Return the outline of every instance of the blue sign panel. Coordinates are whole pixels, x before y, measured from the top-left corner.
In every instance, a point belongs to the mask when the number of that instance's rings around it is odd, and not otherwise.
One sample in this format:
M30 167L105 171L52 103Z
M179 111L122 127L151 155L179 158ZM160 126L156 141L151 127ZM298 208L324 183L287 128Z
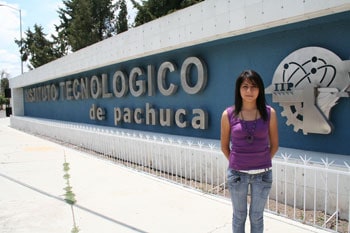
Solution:
M342 62L350 59L350 13L347 12L321 18L214 41L144 57L64 77L24 88L24 115L28 116L138 130L162 133L214 139L220 139L220 120L222 112L234 102L234 86L236 77L245 69L253 69L261 75L266 88L280 80L274 75L280 64L288 55L304 47L317 46L333 52ZM350 98L340 98L330 113L327 122L332 124L333 130L328 130L326 134L319 134L309 130L307 134L301 130L295 130L295 125L289 124L284 113L293 110L273 100L273 87L266 95L269 104L275 108L279 118L280 146L339 154L350 154L350 150L347 144L350 133L348 122L350 114Z

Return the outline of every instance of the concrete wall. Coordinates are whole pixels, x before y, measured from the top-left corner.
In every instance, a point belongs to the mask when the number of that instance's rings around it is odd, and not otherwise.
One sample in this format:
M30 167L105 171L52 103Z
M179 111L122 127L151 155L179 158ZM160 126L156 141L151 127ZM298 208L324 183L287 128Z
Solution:
M233 103L233 90L235 78L243 69L251 68L256 70L262 75L266 86L270 84L274 71L283 58L297 49L309 46L319 46L334 52L343 60L350 60L350 0L311 0L305 1L285 0L281 1L269 0L207 0L201 3L156 20L90 46L10 80L12 91L12 101L14 116L23 116L68 122L85 123L99 127L106 126L112 129L135 130L193 137L200 139L209 139L218 140L219 136L221 111ZM65 101L29 103L24 101L24 91L28 88L50 83L103 74L113 75L116 70L123 69L129 72L134 67L146 68L151 64L158 68L163 62L170 61L180 67L183 61L189 56L197 56L204 60L208 68L208 83L203 93L193 96L180 91L176 95L165 97L159 94L135 98L129 95L124 98L90 99L83 101ZM339 165L349 157L350 149L348 145L350 105L349 97L340 100L331 115L336 130L330 135L320 135L316 134L304 135L300 132L294 132L292 127L287 125L284 117L278 115L281 151L294 156L315 154L320 157L340 158ZM160 127L156 125L147 126L127 124L115 126L113 122L113 107L119 106L141 107L146 103L150 103L161 107L182 108L192 108L199 107L209 111L209 126L207 130L183 129L172 127ZM103 106L107 111L107 120L98 122L89 119L89 111L92 104ZM299 188L304 179L298 175L302 171L298 168L294 174L293 171L276 171L276 175L283 178L287 172L288 179L296 179ZM288 183L287 190L283 190L283 184L276 189L283 191L274 195L282 200L288 191L286 201L291 202L293 183ZM308 193L315 189L324 190L323 181L317 180L315 184L308 184ZM178 70L168 77L173 82L179 84L180 71ZM280 113L283 109L268 96L269 103ZM14 119L13 126L18 128L31 126L23 126L23 121ZM347 191L346 177L338 182L346 186L340 192ZM311 203L312 197L308 196L307 203ZM41 131L48 131L47 125ZM297 189L298 195L304 190ZM322 172L316 175L322 177ZM295 149L300 150L296 154ZM203 168L209 165L203 164ZM297 199L302 200L304 196Z
M308 1L282 0L278 1L274 0L207 0L203 2L132 29L128 31L90 46L10 80L11 88L18 88L94 69L134 59L203 43L259 31L271 28L295 23L350 10L350 0L316 0Z
M219 139L220 118L222 111L233 103L233 93L235 77L244 69L250 68L258 71L264 79L265 86L270 85L274 71L280 62L290 53L298 49L309 46L320 46L333 52L343 60L348 60L350 56L349 39L350 41L350 1L238 1L218 1L206 0L206 1L151 22L90 46L10 80L10 84L13 94L12 103L14 115L35 117L84 123L177 135L214 139ZM72 101L46 101L30 103L24 101L24 91L32 87L88 77L107 75L111 86L113 73L118 70L125 70L128 75L134 67L141 67L146 73L149 65L154 66L156 76L157 69L165 62L171 62L178 68L173 72L168 72L168 81L180 86L178 92L170 96L163 96L157 89L155 95L136 97L130 94L121 98L103 98ZM350 150L345 141L349 137L348 118L350 114L349 98L344 98L339 100L331 115L335 130L332 134L322 135L314 134L304 135L300 132L294 132L292 126L287 126L285 118L279 115L280 142L282 147L344 155L350 155ZM187 117L190 125L193 109L203 109L208 115L208 128L202 131L191 127L180 128L175 125L168 127L161 127L157 124L153 125L131 124L115 124L115 108L145 109L147 104L157 109L168 108L175 112L179 109L190 112ZM195 95L189 95L182 90L180 80L180 67L186 59L193 56L202 59L206 65L208 78L206 86L202 92ZM92 106L100 107L106 111L106 119L102 121L91 120L89 116ZM267 96L268 103L280 113L284 110L277 104L271 101L271 96Z

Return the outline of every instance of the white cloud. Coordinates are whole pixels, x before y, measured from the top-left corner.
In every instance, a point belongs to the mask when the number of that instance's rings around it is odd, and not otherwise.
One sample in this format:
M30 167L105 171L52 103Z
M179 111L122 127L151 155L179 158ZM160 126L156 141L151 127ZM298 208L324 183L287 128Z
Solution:
M46 23L46 25L43 25L45 32L49 38L47 38L51 40L51 35L55 35L57 34L56 32L55 25L59 25L60 23L60 19L59 19L57 11L60 9L58 8L64 8L64 5L62 1L57 1L55 2L48 2L48 6L47 7L48 11L53 12L54 12L54 14L51 20Z
M0 22L2 22L0 28L0 71L4 70L9 73L11 77L18 76L21 72L21 67L19 49L16 43L15 44L15 39L20 39L20 19L19 10L14 10L19 8L16 5L8 4L4 2L0 2L2 4L7 6L0 6ZM13 10L11 7L15 8Z
M0 49L0 70L4 70L6 72L10 74L10 77L14 77L20 74L21 73L20 66L20 60L19 53L17 54L15 54L3 49Z
M2 23L0 29L0 39L2 46L6 44L7 46L9 42L13 43L14 38L19 39L20 34L19 33L19 28L20 26L19 21L19 17L17 13L8 10L3 7L0 7L0 20Z

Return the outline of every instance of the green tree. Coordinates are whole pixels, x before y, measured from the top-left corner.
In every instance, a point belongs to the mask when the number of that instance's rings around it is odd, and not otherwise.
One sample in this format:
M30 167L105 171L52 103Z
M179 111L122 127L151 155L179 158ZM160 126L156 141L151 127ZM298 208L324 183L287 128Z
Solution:
M9 105L9 99L4 96L6 87L7 88L9 88L9 82L8 77L9 79L9 75L6 71L2 70L0 73L1 83L0 82L1 87L0 92L0 110L1 110L3 105Z
M119 12L117 17L116 26L116 31L117 33L121 33L127 31L128 29L128 21L127 17L128 13L126 4L125 0L119 0L117 3L117 9L119 9Z
M112 4L113 0L92 0L92 15L94 23L94 30L98 32L98 36L99 40L102 40L111 37L115 31L114 25L113 23L115 19L115 14L114 10L115 6L116 5Z
M76 51L80 49L112 36L114 31L113 20L114 22L114 14L112 0L63 0L64 8L59 8L58 12L60 20L60 25L56 26L58 36L54 40L62 44L58 47L60 52L69 50Z
M6 77L2 78L4 77L1 77L1 84L0 95L4 95L5 91L5 89L9 88L9 79Z
M3 109L3 105L4 105L8 106L10 103L9 99L4 97L3 95L0 95L0 110Z
M57 36L53 35L51 35L53 39L53 49L57 57L62 57L66 55L67 55L70 50L70 47L66 38L67 38L65 34L63 33L57 33ZM56 31L58 30L56 26Z
M198 3L205 0L142 0L140 4L135 0L131 0L134 6L138 11L137 16L136 14L134 25L137 26L141 25L145 23L161 17L165 15L169 14L177 10L182 9L187 7Z
M60 24L59 25L55 25L55 29L57 33L57 36L53 36L54 42L55 40L56 49L62 53L62 54L66 54L71 50L71 46L69 46L68 39L68 34L67 30L69 26L71 20L73 16L72 10L73 6L73 2L71 1L64 0L63 3L65 6L65 8L59 8L57 12L59 16L60 20Z
M47 35L43 32L43 27L39 25L35 24L34 27L34 31L31 31L28 27L28 29L25 33L25 38L22 38L22 41L16 39L15 41L20 48L20 52L22 56L22 61L29 61L28 68L33 69L56 59L60 57L55 51L53 47L53 43L46 38Z

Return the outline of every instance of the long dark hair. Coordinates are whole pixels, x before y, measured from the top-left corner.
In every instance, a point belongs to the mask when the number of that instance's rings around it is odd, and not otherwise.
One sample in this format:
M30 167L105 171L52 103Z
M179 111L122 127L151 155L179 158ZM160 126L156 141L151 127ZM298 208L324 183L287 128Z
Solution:
M235 105L234 112L237 117L239 113L242 109L243 102L242 98L240 94L240 87L244 80L248 80L253 84L257 86L259 90L259 94L256 101L257 107L258 110L263 120L267 121L268 117L267 111L266 108L266 102L264 89L264 84L262 79L258 73L253 70L244 70L238 77L236 81L235 92Z

